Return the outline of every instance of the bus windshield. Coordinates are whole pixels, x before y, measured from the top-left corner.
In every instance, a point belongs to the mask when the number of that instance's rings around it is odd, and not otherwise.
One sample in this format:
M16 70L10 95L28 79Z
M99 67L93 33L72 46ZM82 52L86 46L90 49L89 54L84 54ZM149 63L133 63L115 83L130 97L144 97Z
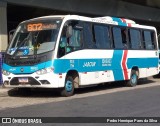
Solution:
M7 51L7 54L15 56L22 56L38 54L44 53L49 51L54 50L55 45L57 37L61 23L61 20L46 20L48 21L41 20L43 21L26 22L19 25L16 31Z

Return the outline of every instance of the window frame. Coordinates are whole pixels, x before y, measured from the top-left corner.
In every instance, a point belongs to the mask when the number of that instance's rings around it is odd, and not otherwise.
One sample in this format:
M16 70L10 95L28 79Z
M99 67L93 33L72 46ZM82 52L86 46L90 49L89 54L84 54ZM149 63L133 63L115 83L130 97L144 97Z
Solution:
M61 56L59 55L61 40L61 38L63 34L63 31L66 30L66 26L70 25L71 22L75 21L76 22L77 21L79 25L81 22L82 24L82 26L79 27L82 27L81 29L80 28L76 28L72 27L72 29L75 29L81 30L81 41L80 40L81 45L80 49L76 50L74 50L70 52L69 53L74 52L80 50L82 50L84 45L84 39L83 32L83 24L84 22L80 20L73 20L75 19L71 20L67 20L64 24L60 34L60 38L58 44L59 42L57 52L57 58L60 58L67 54L69 54L66 52L67 46L65 46L65 52L63 56ZM70 41L67 39L69 39L71 38L67 38L66 37L67 41Z
M108 39L109 43L108 43L110 47L104 48L98 48L98 47L95 49L101 49L102 50L109 49L107 50L112 49L113 45L112 36L110 30L111 32L111 26L107 24L95 23L92 24L93 28L93 31L95 43L97 46L96 35L95 31L96 33L94 25L95 26L99 26L106 27L108 31L108 33L106 31L106 36L107 38L107 34L109 34Z
M143 29L142 32L142 38L145 49L146 50L157 50L158 48L158 46L156 40L156 32L153 30L147 29ZM145 31L150 32L151 38L152 47L153 46L155 47L152 49L146 49L145 42L145 38L144 33ZM152 39L152 32L154 36L153 37ZM153 42L152 40L153 38Z
M128 40L130 47L129 45L129 50L141 50L145 49L144 46L142 38L142 29L131 27L129 28L128 29L128 39L130 40ZM139 45L140 43L139 48L135 49L132 49L131 45L132 46L131 40L130 31L131 30L138 30L140 34L139 33L140 37L140 41ZM140 47L140 45L141 45L141 46ZM142 46L143 46L143 47L142 48Z
M158 49L156 39L156 34L155 30L151 29L139 28L126 26L122 26L110 24L99 23L97 22L92 22L80 20L76 20L72 19L74 20L69 20L64 23L75 21L76 21L80 23L82 28L81 45L81 49L78 50L81 50L86 49L103 50L150 50L152 49L146 49L145 46L144 40L143 33L145 30L149 31L154 34L154 35L153 39L154 38L153 42L155 47L154 49L151 50L157 50ZM96 41L94 27L96 25L101 26L108 27L108 30L110 38L109 37L110 41L110 48L97 48L93 46L96 45ZM121 40L122 38L122 30L125 30L126 32L126 42L127 48L124 48L124 45L123 48L115 48L114 36L113 32L113 28L119 28L121 31ZM129 34L130 29L137 30L140 32L140 42L141 40L140 45L141 45L139 49L132 49L131 47L131 43L130 32ZM85 31L86 24L88 25L89 29L89 33L86 34L90 34L90 39L87 40L89 40L92 47L89 48L88 45L89 45L87 41L86 37L89 37L84 33L88 30ZM122 39L122 43L123 45L123 41ZM77 51L76 49L75 51Z

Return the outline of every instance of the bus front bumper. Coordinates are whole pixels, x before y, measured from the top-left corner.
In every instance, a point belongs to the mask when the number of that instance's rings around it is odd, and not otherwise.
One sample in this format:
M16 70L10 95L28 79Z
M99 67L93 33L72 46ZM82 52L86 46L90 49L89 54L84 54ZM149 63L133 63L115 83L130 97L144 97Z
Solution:
M48 73L44 75L38 75L35 73L32 74L19 75L11 74L9 76L3 75L2 74L3 78L3 85L6 87L20 87L25 88L23 87L32 88L58 88L62 86L59 86L59 78L58 80L59 76L56 74L52 73Z

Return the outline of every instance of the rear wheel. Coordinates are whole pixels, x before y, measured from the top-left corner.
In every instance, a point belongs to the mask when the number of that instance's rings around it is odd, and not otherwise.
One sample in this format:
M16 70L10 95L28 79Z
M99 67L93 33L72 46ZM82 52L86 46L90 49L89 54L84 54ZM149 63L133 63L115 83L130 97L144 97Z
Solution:
M74 94L74 81L72 76L67 76L65 81L65 85L61 92L61 95L66 97L71 96Z
M132 87L136 86L138 81L138 72L139 71L133 70L132 69L131 74L130 80L127 81L127 86Z

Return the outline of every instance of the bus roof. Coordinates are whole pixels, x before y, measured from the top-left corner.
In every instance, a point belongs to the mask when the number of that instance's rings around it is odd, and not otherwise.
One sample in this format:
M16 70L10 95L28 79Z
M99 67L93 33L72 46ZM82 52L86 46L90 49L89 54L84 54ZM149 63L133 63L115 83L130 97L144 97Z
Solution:
M116 25L120 26L133 27L138 28L151 29L156 30L156 28L152 26L149 26L137 24L133 20L122 18L108 16L100 17L92 18L83 16L75 15L50 15L52 16L47 16L39 17L27 20L22 22L22 23L26 22L35 21L42 19L43 20L44 18L44 20L56 18L68 20L74 19L72 20L79 20L83 21L94 22L106 24Z

